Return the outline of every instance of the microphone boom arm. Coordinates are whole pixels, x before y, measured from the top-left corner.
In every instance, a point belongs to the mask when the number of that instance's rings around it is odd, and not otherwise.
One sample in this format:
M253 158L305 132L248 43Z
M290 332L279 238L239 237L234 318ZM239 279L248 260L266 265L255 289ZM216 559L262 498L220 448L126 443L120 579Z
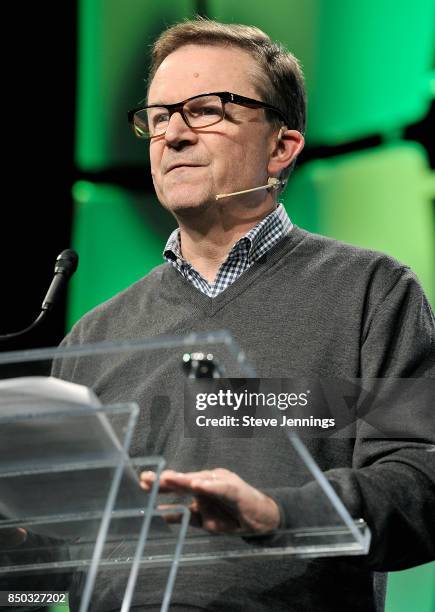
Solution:
M59 296L67 282L77 268L78 262L78 255L73 249L66 249L58 256L56 260L54 277L42 304L38 317L27 327L19 331L6 334L0 335L0 342L5 342L26 334L38 326L45 318L47 313L51 311Z
M215 199L218 200L228 197L248 193L268 189L276 190L284 183L280 179L273 177L269 177L267 185L265 185L250 189L240 191L226 194L219 194L215 196Z

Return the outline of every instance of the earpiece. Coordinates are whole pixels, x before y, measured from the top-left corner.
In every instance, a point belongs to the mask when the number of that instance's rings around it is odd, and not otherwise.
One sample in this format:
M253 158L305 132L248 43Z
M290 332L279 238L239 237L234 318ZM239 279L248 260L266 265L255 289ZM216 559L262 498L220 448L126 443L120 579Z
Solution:
M279 142L282 138L283 134L287 131L287 127L286 126L282 126L279 131L279 132L277 136L277 142Z
M269 177L268 180L268 184L267 188L271 188L271 189L275 190L279 188L282 182L281 180L275 177Z

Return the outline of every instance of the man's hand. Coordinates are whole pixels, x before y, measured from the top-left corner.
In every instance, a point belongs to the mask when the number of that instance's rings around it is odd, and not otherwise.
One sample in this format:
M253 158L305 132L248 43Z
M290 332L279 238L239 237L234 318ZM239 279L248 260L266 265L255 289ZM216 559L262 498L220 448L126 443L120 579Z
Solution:
M19 546L25 542L27 538L27 531L22 528L10 528L6 529L0 529L0 550L6 548L14 548Z
M237 533L244 532L267 533L279 527L280 518L278 505L270 498L241 479L237 474L222 468L186 473L180 473L170 470L163 471L160 478L160 493L171 492L183 494L191 494L195 497L189 506L191 513L191 524L201 527L211 532L220 533ZM142 473L140 477L141 487L146 490L150 490L156 478L155 473L147 471ZM180 517L174 514L166 520L178 521ZM159 506L167 508L171 506Z

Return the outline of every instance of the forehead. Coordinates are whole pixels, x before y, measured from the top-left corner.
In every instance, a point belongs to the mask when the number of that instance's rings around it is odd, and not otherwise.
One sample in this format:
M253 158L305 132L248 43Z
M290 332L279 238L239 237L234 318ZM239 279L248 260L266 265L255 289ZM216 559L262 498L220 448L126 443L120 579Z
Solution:
M170 103L182 100L198 94L216 91L228 91L249 97L259 97L253 84L255 72L258 68L255 60L244 50L236 47L229 46L185 45L168 55L157 70L149 88L148 103L152 104L161 102Z

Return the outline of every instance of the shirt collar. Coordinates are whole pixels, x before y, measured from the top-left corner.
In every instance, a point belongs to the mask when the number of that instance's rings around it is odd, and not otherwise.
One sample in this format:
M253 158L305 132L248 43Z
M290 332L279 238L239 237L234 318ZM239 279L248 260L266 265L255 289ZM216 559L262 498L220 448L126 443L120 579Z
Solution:
M229 256L236 253L238 249L242 246L247 250L250 257L261 255L280 239L291 231L293 225L282 203L279 203L276 209L269 214L237 241L230 251ZM171 234L168 239L163 252L163 256L166 261L174 262L178 260L178 264L186 263L182 256L180 241L180 231L177 227Z

